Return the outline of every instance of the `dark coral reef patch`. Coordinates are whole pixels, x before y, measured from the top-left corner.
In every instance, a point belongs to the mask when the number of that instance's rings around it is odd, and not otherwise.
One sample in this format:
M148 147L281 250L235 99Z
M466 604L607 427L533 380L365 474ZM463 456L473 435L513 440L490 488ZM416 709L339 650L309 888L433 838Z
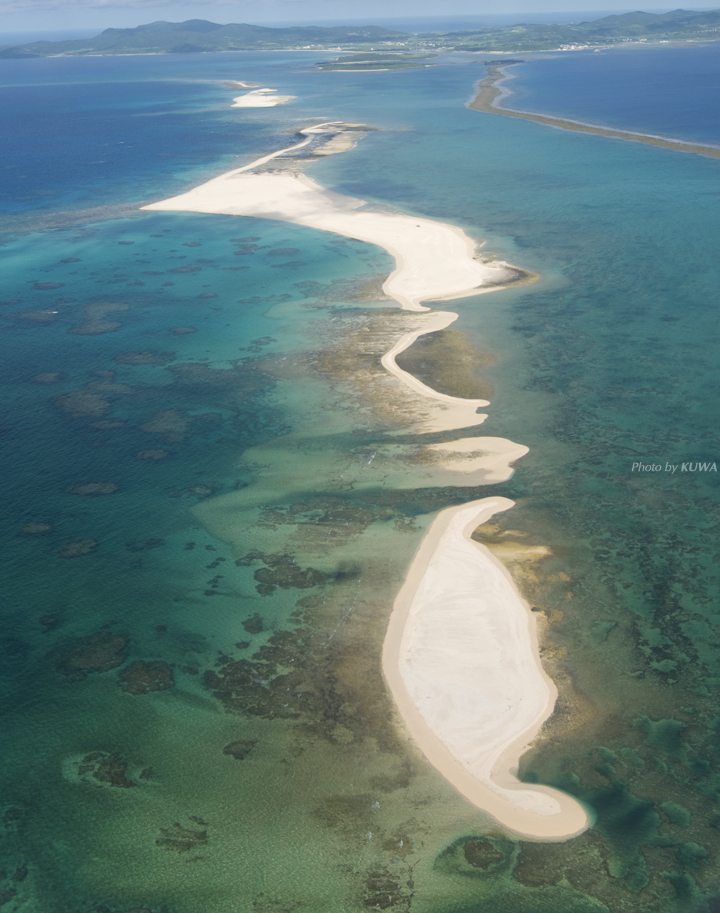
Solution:
M134 781L127 777L128 763L117 755L98 751L86 755L79 764L77 770L79 777L87 782L92 782L102 785L117 788L131 788L137 785Z
M175 822L171 827L160 829L161 835L155 842L157 846L180 853L189 852L197 847L208 844L207 823L197 816L190 816L190 820L195 824L205 828L201 830Z
M106 317L110 314L129 310L129 305L117 303L98 303L86 306L83 310L84 318L82 322L71 327L68 332L77 335L100 335L116 331L124 325L120 322L110 320Z
M118 677L124 691L134 695L145 694L151 692L165 690L173 686L174 682L173 672L169 665L161 661L147 661L138 660L131 663L119 672Z
M62 651L55 664L55 668L70 682L82 681L87 678L88 673L98 673L108 671L122 664L126 658L126 650L129 638L125 635L102 631L75 640Z
M244 740L236 740L223 747L223 754L231 756L236 760L242 761L252 753L258 740L246 739Z

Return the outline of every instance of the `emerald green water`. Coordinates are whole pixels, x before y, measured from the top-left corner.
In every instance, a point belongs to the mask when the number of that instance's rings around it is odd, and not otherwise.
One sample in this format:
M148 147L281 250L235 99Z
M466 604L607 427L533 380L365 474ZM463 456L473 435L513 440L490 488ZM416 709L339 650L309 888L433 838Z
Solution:
M115 164L113 189L101 198L109 217L156 189L158 199L175 192L188 147L199 179L218 165L292 143L284 130L312 115L382 126L352 151L313 165L312 178L332 189L460 225L498 256L541 275L536 285L453 301L460 328L477 348L482 378L494 388L483 432L530 446L510 482L483 488L437 487L417 459L418 437L391 435L407 425L413 402L379 369L379 357L416 317L394 311L378 289L392 262L377 248L282 223L217 216L153 213L87 222L65 170L55 198L3 245L2 339L3 546L2 777L0 896L4 909L45 913L356 911L375 908L424 913L639 911L711 911L718 905L717 473L664 471L665 464L714 462L717 452L717 162L465 110L479 65L456 57L439 69L388 74L310 73L305 56L209 55L202 61L42 61L35 76L41 93L46 67L86 67L75 80L114 83L112 135L129 137L140 102L188 108L169 128L157 110L145 142L165 154L145 175L133 153ZM521 778L559 785L584 800L596 825L580 838L551 846L511 840L442 780L404 735L380 673L380 652L389 610L420 537L437 510L491 493L515 498L518 506L475 534L504 559L540 615L544 664L560 688L558 708L538 745L522 759ZM294 106L230 117L217 79L252 78L299 96ZM662 465L663 472L633 472L634 462ZM200 92L205 131L192 126ZM34 70L12 71L26 92ZM537 544L552 551L539 563L528 558ZM77 493L86 485L106 486L103 494Z

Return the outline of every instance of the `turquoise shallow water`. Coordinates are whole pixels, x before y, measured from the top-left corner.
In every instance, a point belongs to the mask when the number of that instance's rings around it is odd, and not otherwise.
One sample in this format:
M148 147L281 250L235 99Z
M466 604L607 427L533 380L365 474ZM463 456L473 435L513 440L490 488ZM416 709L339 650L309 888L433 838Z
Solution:
M6 62L4 81L25 91L60 73L58 99L77 120L57 147L62 166L51 172L43 155L28 161L31 187L53 190L53 198L21 200L10 180L2 310L3 552L7 574L2 665L4 753L0 897L11 911L284 911L291 910L538 911L712 910L717 903L717 560L718 474L633 472L633 463L678 465L717 460L717 162L469 111L463 105L483 71L476 59L453 57L437 69L387 74L310 73L305 55L215 55L201 58ZM459 329L496 360L481 371L494 390L484 431L531 447L509 483L485 489L369 490L339 483L340 474L374 454L392 423L390 391L373 386L372 366L394 326L376 282L391 266L379 250L282 223L185 214L135 214L134 200L157 199L294 139L287 130L313 115L366 122L380 128L352 151L313 165L312 177L335 190L458 224L502 257L541 276L536 285L455 301ZM548 619L543 662L560 686L560 707L538 748L524 758L521 776L566 787L593 808L597 826L576 841L544 846L508 840L463 802L397 734L376 661L389 607L424 526L435 510L490 492L514 497L518 506L480 537L505 558L526 594ZM74 156L104 103L114 141L127 143L142 119L144 148L117 157L97 180ZM229 111L227 78L256 80L298 96L298 103L264 112ZM258 510L245 498L272 470L274 490ZM539 565L522 559L527 545L545 545L553 554ZM90 483L109 486L102 495L67 490ZM579 89L572 105L552 113L583 115Z

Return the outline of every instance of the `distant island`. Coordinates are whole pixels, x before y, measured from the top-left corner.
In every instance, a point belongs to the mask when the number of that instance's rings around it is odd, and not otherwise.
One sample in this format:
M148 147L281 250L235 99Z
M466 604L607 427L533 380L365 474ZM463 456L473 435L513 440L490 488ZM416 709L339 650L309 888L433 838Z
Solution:
M702 11L675 10L664 14L635 12L574 24L519 24L507 27L440 33L409 34L376 26L275 28L244 24L220 24L198 19L177 23L159 21L129 29L107 29L93 38L54 42L39 41L21 45L0 47L0 58L17 59L34 57L193 53L251 50L359 50L406 54L406 58L358 61L357 69L396 69L426 65L423 61L410 55L425 51L452 50L480 52L566 50L631 43L701 40L718 40L720 36L720 10ZM323 69L350 69L348 58L321 65Z
M379 53L366 52L365 53L346 55L327 61L320 62L316 65L319 70L343 70L347 71L404 69L431 66L435 65L426 61L437 57L437 54Z

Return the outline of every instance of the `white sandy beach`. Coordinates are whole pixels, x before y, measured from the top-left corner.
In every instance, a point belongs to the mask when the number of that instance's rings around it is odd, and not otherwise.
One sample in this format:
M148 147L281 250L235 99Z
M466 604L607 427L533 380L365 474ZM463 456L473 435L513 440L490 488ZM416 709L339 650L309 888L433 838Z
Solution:
M508 574L489 552L470 540L468 533L495 513L513 505L505 498L490 498L441 512L422 542L394 608L384 648L383 669L406 726L428 759L461 793L511 831L537 839L560 840L581 832L589 825L584 810L574 799L550 788L521 786L514 776L518 759L552 710L557 692L540 665L534 622ZM372 211L363 201L329 192L304 175L283 170L251 173L266 162L310 144L317 134L340 134L332 152L347 150L362 133L360 125L325 123L301 130L307 139L210 181L182 195L143 207L149 210L217 213L287 221L379 245L393 255L396 267L382 287L405 310L428 311L421 301L448 299L496 289L518 275L507 263L484 263L476 257L476 245L460 228L420 217ZM512 462L527 453L527 447L501 438L465 437L449 442L425 445L428 458L428 484L476 485L505 480L512 474ZM453 312L430 314L420 328L403 336L381 359L386 370L423 401L422 419L397 433L413 434L466 429L481 424L488 416L478 412L488 401L462 399L437 392L397 366L394 358L423 334L444 329L458 317ZM260 461L271 477L226 497L228 510L246 509L271 497L273 468L283 474L285 488L296 461L296 446L286 451L276 444ZM405 487L409 479L402 463L397 473L378 450L377 459L364 468L364 483ZM296 481L300 491L307 485L304 475Z
M379 245L384 248L395 258L396 268L384 284L383 290L405 309L424 310L420 301L452 298L485 291L511 278L511 270L504 264L486 264L474 258L476 244L459 228L419 217L364 211L364 201L328 192L306 176L287 173L248 173L254 168L291 150L282 150L239 169L224 174L182 195L143 207L148 210L206 212L282 220L304 225ZM309 128L305 133L316 132L318 128Z
M522 785L514 777L519 758L552 711L557 691L540 665L534 619L518 593L506 569L482 546L470 539L471 532L498 511L506 510L514 503L504 498L487 498L442 511L425 536L394 606L382 656L384 672L407 728L430 762L462 793L512 832L537 839L562 840L582 832L589 824L584 808L571 797L548 787Z

